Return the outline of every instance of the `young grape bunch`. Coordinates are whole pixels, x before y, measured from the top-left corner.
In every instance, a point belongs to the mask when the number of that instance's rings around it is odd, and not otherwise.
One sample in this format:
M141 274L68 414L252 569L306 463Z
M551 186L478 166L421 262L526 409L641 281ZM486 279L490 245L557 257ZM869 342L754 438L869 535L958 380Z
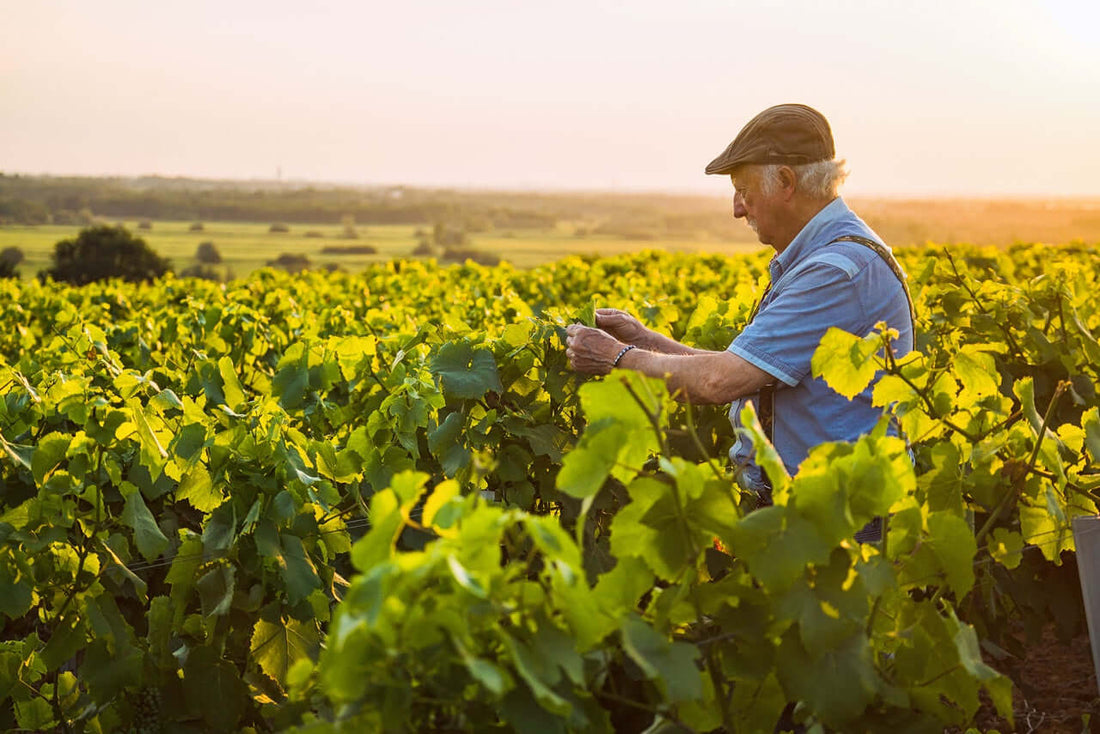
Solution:
M128 734L160 734L164 731L161 720L161 694L158 688L145 687L131 700L134 712L131 726L128 730Z

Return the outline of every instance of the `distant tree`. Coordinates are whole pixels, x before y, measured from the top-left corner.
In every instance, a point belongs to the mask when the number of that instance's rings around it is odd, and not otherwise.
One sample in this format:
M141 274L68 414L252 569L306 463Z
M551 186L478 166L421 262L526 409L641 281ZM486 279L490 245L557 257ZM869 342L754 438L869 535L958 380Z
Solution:
M194 222L189 226L189 231L194 232L200 232L204 230L204 224L201 222Z
M0 262L15 267L22 263L24 259L24 253L18 246L9 246L0 251Z
M195 258L199 263L206 264L218 264L222 262L222 258L213 241L204 241L198 245L195 256Z
M431 242L427 237L423 237L419 241L417 245L411 252L412 256L417 257L431 257L437 255L437 248L433 246Z
M347 245L345 246L326 246L320 249L321 254L334 255L370 255L377 254L377 248L371 245Z
M295 273L311 268L311 262L307 256L302 254L297 254L283 253L277 259L266 262L267 266L273 267L285 270L291 273Z
M232 272L228 269L218 268L210 264L200 263L187 267L178 274L183 278L196 278L219 282L224 282L232 279Z
M55 245L53 255L54 267L40 272L38 276L51 278L57 281L80 285L108 278L119 278L131 282L149 281L162 276L170 269L170 262L153 251L143 239L135 237L125 228L103 225L82 229L75 239L62 240Z
M281 223L275 223L269 226L269 233L287 233L291 230L288 225Z
M143 219L137 225L138 229L145 230L152 230L152 224L151 220Z
M48 224L51 220L51 213L49 208L41 203L16 199L0 200L0 224L16 224L31 225Z
M53 214L52 219L52 223L56 225L80 225L80 220L78 214L74 211L70 209L60 209Z
M435 245L443 248L456 247L460 247L467 244L467 237L464 228L450 226L443 223L436 223L433 228L433 232L432 237Z
M0 279L9 279L19 277L17 266L24 260L24 255L21 249L14 246L4 248L0 253Z
M457 248L447 247L443 252L441 259L446 262L464 262L468 260L487 266L497 266L500 262L500 257L492 253L480 251L472 248Z

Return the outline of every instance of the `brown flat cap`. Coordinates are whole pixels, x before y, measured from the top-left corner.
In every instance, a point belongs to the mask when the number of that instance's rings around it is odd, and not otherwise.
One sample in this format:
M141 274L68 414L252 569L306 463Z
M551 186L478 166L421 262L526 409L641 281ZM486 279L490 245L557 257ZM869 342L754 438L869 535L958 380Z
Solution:
M778 164L797 165L835 158L835 150L830 127L823 115L808 106L800 104L782 104L768 108L749 121L723 153L713 160L705 169L706 174L729 174L737 167L746 164Z

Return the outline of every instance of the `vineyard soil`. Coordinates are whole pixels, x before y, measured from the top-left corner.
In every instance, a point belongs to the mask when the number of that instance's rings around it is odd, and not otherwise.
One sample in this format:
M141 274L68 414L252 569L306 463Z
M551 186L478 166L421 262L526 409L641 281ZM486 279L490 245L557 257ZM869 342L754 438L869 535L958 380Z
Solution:
M1060 640L1051 624L1044 629L1041 639L1026 648L1026 655L1022 658L1012 658L997 666L1013 679L1014 712L1016 723L1015 731L1049 734L1081 734L1100 730L1100 702L1088 635L1083 633L1067 641ZM1011 731L1006 720L998 716L991 703L986 699L974 723L984 731L995 729L1003 733ZM1024 644L1023 631L1016 631L1017 639Z

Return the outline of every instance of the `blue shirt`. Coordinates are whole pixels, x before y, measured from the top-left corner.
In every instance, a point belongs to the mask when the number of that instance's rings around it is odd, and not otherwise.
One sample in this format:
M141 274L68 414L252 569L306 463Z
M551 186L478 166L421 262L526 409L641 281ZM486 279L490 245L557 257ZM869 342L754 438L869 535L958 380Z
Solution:
M773 442L787 470L793 475L812 447L828 441L851 441L872 430L882 413L870 403L873 384L850 401L832 390L823 380L811 376L811 358L826 330L834 326L863 337L881 320L900 333L893 347L899 355L913 350L913 335L908 303L904 290L890 267L870 247L854 242L831 242L841 235L855 235L883 242L839 197L825 206L769 264L772 286L755 318L727 349L776 378L774 405ZM743 478L751 487L763 484L762 472L753 462L754 450L749 440L739 438L730 451L731 462L744 467ZM736 429L744 402L748 396L732 403L729 417Z

